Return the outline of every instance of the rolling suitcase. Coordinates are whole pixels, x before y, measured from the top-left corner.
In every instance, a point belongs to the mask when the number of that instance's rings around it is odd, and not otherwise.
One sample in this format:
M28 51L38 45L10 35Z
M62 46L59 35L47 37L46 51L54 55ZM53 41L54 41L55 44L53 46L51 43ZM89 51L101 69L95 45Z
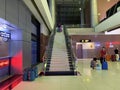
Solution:
M23 76L23 81L27 81L28 79L28 72L29 71L25 70Z
M35 74L35 78L39 77L38 76L38 68L36 67L34 67L33 70Z
M106 61L102 63L102 70L108 70L108 63Z
M35 80L35 73L32 69L28 71L28 80L31 81Z

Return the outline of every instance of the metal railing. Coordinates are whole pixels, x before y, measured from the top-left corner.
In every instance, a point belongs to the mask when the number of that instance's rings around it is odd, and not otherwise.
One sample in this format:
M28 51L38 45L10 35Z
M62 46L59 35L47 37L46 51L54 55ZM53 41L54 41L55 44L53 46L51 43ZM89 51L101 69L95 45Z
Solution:
M73 52L71 43L67 30L65 26L64 27L64 33L66 41L66 44L68 52L70 59L71 62L72 60L72 63L74 71L76 70L76 61L75 54Z
M52 52L54 39L55 33L56 33L54 29L50 35L47 47L45 52L43 64L43 71L45 72L47 67L48 61L52 60L51 59Z

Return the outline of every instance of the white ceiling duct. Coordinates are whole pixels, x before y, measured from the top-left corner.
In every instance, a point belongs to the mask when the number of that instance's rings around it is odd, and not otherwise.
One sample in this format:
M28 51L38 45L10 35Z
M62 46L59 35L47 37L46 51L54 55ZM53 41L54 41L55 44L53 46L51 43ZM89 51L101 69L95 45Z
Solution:
M45 0L23 0L26 5L30 10L36 18L41 24L45 24L48 29L51 30L53 29L53 25L52 18L50 18L51 14L50 16L50 10L48 13L49 8L46 9L48 10L46 10L45 6L46 8L46 4L47 6L48 7L47 1Z

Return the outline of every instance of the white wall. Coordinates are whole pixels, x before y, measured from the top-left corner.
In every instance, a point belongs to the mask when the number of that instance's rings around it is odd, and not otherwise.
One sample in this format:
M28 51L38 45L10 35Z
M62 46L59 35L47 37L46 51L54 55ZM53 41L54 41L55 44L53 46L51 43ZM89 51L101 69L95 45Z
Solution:
M56 15L55 12L56 14L55 9L56 11L55 4L55 0L52 0L52 13L53 25L55 25L56 21L55 23L56 19Z
M120 35L120 28L119 28L117 29L116 29L112 31L108 32L106 30L105 34L108 35Z
M69 35L96 35L101 33L98 33L94 32L94 28L67 28Z

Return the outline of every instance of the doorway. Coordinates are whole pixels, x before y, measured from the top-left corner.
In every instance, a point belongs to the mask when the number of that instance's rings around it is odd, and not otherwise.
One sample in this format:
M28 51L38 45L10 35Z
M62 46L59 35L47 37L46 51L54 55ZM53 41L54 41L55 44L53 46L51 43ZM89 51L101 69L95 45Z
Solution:
M95 55L95 46L94 42L85 43L81 43L77 42L76 45L76 55L78 59L87 58L93 58Z

